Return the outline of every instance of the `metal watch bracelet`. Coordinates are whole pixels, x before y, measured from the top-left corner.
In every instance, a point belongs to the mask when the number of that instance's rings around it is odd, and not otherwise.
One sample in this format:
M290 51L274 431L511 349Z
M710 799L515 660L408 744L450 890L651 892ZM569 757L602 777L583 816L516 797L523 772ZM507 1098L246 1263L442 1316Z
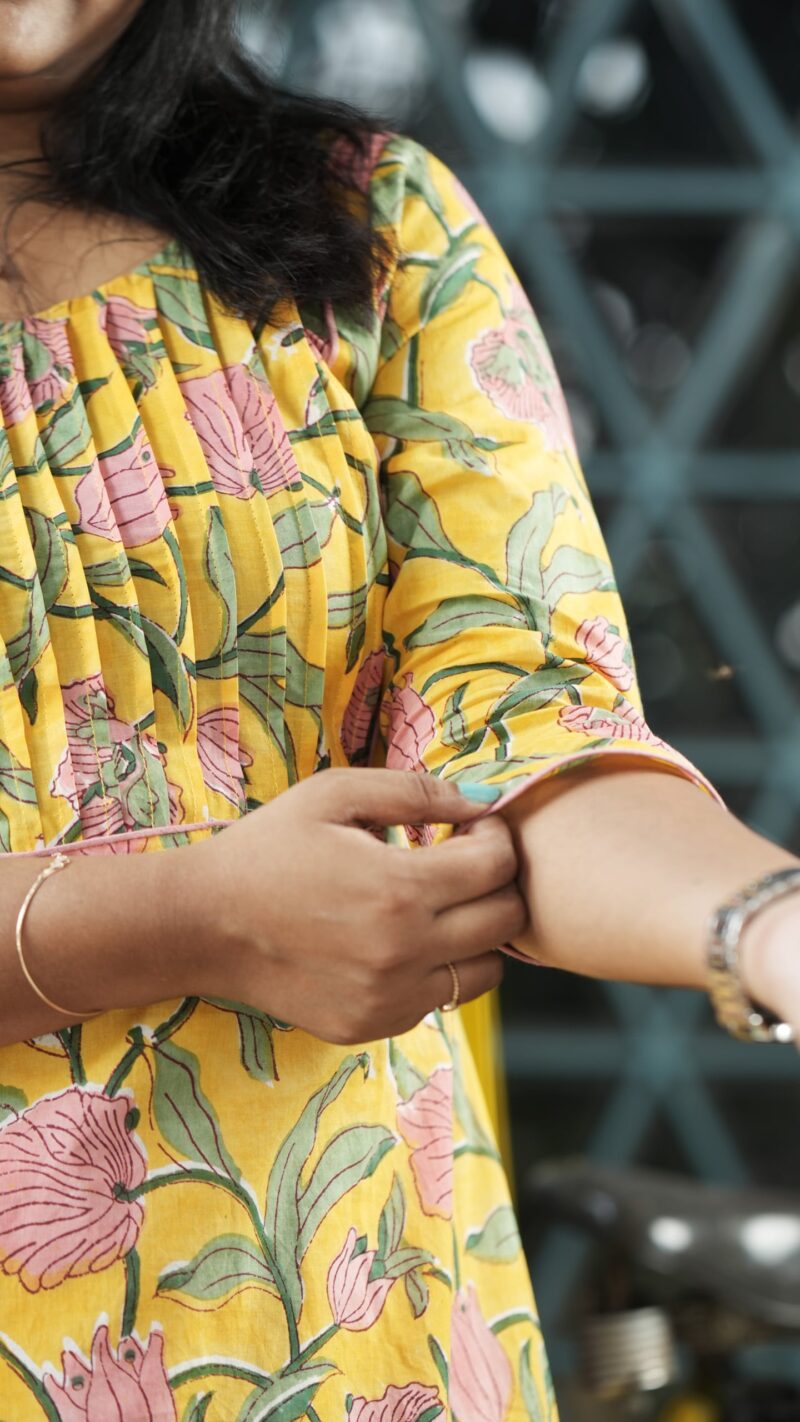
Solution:
M764 1008L756 1005L747 994L742 983L739 952L742 933L755 916L769 905L793 892L800 892L800 868L788 868L768 873L743 888L735 897L715 911L711 919L708 948L708 991L719 1024L735 1037L743 1041L786 1044L795 1041L795 1032L791 1025L776 1018Z

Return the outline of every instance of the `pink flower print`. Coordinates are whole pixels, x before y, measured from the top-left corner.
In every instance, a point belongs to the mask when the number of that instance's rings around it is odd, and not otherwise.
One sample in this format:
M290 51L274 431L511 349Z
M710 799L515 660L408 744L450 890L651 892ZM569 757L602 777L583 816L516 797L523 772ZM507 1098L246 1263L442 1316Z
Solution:
M198 753L205 782L209 789L222 795L235 807L241 807L243 798L244 766L252 765L252 756L239 750L239 709L237 704L212 708L200 714L197 721L197 741Z
M37 358L30 362L28 385L33 405L37 409L49 402L54 402L59 399L69 379L72 368L72 358L67 331L67 317L53 318L29 317L23 323L23 327L31 341Z
M80 822L84 838L116 833L150 823L149 811L154 793L164 789L168 792L172 823L178 823L181 817L179 791L165 778L155 737L139 734L135 725L117 718L100 672L67 684L62 690L67 743L50 784L50 794L67 798ZM144 780L149 784L144 803L137 808L133 792Z
M581 623L577 631L576 639L590 665L620 690L627 690L633 685L633 670L624 658L628 648L625 640L612 630L608 618L597 616Z
M143 1349L135 1337L121 1338L116 1354L110 1348L107 1325L99 1325L94 1332L90 1365L85 1364L78 1354L68 1349L62 1354L62 1379L59 1383L51 1373L44 1377L44 1386L57 1411L60 1422L130 1422L175 1422L176 1407L163 1362L163 1334L152 1330Z
M546 448L575 450L571 426L562 391L547 346L534 318L527 308L516 308L506 317L501 327L488 330L470 346L470 364L477 384L500 413L510 419L535 424L543 437Z
M460 1422L503 1422L510 1401L513 1384L511 1364L503 1348L484 1320L471 1283L466 1290L460 1289L454 1297L451 1324L451 1340L449 1382L449 1402Z
M452 1068L444 1066L435 1069L429 1079L406 1101L397 1105L397 1126L411 1151L410 1159L418 1195L423 1212L428 1215L449 1219L452 1214L453 1188L453 1103Z
M402 688L394 687L389 698L386 767L419 771L423 769L424 752L433 739L436 731L436 723L434 713L412 685L412 673L406 673L404 678L405 684Z
M416 1422L426 1413L432 1421L443 1409L437 1389L418 1382L412 1382L403 1387L389 1385L380 1399L369 1401L363 1397L354 1398L347 1422Z
M559 724L571 731L599 737L608 737L646 743L654 746L665 747L666 743L652 732L641 713L622 696L612 712L589 706L573 706L562 708L559 714Z
M242 364L225 367L223 372L249 448L251 464L265 493L269 494L300 480L300 475L287 433L278 409L276 398L264 379L260 379Z
M102 453L76 485L75 498L79 511L81 531L94 533L123 544L126 548L137 547L162 536L170 521L170 511L162 478L173 470L160 470L143 429L139 429L129 447L120 451Z
M18 424L33 409L24 371L24 355L22 346L18 341L10 346L9 352L0 354L0 412L6 427Z
M330 1265L327 1277L328 1297L335 1324L350 1331L363 1331L371 1327L380 1316L388 1294L395 1280L385 1277L372 1280L369 1277L376 1254L375 1250L364 1249L356 1254L357 1237L355 1228L350 1227L343 1249Z
M364 660L358 672L353 690L343 717L341 732L341 743L345 754L350 761L368 746L373 717L380 693L385 654L382 648L370 653Z
M244 366L238 365L184 381L181 387L187 414L199 439L216 491L242 499L252 498L259 483L266 493L289 484L296 475L296 465L273 397Z
M340 340L333 307L331 302L325 301L323 308L326 332L325 339L320 338L313 330L305 328L305 334L317 360L330 366L334 363L338 355L340 347Z
M125 1095L110 1099L96 1090L73 1086L57 1095L42 1099L0 1127L0 1267L6 1275L16 1275L29 1293L55 1288L67 1279L100 1272L114 1264L135 1246L143 1220L143 1205L124 1194L142 1184L147 1169L143 1150L125 1125L131 1102Z
M155 308L149 307L142 307L123 295L109 294L98 310L98 317L101 328L105 330L108 339L114 353L120 356L128 355L128 347L135 345L148 346L148 333L145 323L157 320Z
M389 131L373 133L366 138L363 150L355 146L345 135L333 141L329 150L331 165L339 178L352 186L365 195L368 193L373 172L382 152L392 135Z

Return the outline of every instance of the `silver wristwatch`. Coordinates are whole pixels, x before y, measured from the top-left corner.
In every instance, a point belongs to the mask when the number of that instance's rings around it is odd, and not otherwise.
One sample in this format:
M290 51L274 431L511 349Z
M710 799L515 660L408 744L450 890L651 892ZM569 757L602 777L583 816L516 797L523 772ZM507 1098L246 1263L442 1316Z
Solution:
M800 868L788 868L766 874L743 889L729 902L718 909L711 918L708 951L708 991L719 1023L736 1038L749 1042L790 1043L795 1040L795 1031L791 1025L776 1018L767 1010L755 1004L748 996L742 984L739 957L739 945L744 928L765 907L790 893L800 891Z

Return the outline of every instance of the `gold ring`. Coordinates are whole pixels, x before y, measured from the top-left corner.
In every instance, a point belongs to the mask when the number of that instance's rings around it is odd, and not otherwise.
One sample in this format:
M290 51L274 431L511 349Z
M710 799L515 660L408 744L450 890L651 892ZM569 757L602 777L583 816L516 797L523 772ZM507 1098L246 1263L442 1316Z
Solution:
M441 1012L452 1012L458 1008L460 999L460 981L458 973L453 963L448 961L446 965L450 971L453 987L453 995L450 1001L441 1007Z

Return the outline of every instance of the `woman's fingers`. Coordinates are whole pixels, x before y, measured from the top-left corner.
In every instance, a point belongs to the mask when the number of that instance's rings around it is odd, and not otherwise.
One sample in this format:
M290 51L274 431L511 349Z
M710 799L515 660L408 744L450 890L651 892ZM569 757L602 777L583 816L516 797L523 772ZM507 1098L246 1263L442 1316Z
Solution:
M490 951L470 959L453 961L459 984L458 1000L460 1004L468 1002L498 986L502 979L504 966L502 955L496 951ZM444 1006L453 1000L454 986L449 967L445 964L430 972L426 984L426 998L429 1003L428 1010Z
M503 888L479 900L456 906L438 915L431 946L438 962L474 959L486 951L498 947L523 932L529 923L526 902L514 885Z
M512 835L505 821L497 815L480 820L468 834L447 840L431 849L414 852L412 863L409 867L418 884L418 894L428 909L438 914L456 905L479 899L514 881L517 873L517 858Z
M321 789L329 796L331 818L347 824L370 826L442 824L461 824L474 818L484 807L469 800L456 789L455 785L429 773L413 773L399 770L335 768L325 771L317 778Z

